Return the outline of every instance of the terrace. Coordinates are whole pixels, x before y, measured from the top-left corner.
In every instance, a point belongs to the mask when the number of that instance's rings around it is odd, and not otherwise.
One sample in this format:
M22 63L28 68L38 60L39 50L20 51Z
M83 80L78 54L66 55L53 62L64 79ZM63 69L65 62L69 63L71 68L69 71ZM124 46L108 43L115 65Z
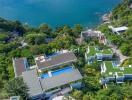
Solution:
M89 49L88 56L94 56L96 54L96 50L94 46L91 46L87 48Z
M88 49L89 49L88 56L94 56L96 54L101 54L99 53L104 54L113 54L112 50L110 49L103 49L101 50L97 47L93 46L89 46Z
M76 61L77 59L74 53L70 51L64 50L57 52L50 55L40 55L35 57L35 61L37 66L39 70L39 72L40 72L45 69L50 69L60 66L71 63Z
M62 69L52 72L52 76L51 77L49 76L44 78L42 77L40 78L42 86L45 91L48 91L55 88L59 88L64 87L62 88L66 87L70 87L70 84L73 83L78 83L78 81L82 79L82 77L79 71L77 70L79 69L74 69L69 67L69 68Z
M125 26L119 27L114 28L113 26L109 26L107 27L113 31L111 32L118 34L119 36L121 32L122 33L126 31L127 29L128 31L128 27Z
M113 54L112 50L110 49L103 49L102 52L104 54Z
M53 71L49 71L46 73L41 74L40 77L41 79L53 77L64 73L68 73L73 71L73 66L68 66L64 67L64 68Z
M97 47L93 46L89 46L87 49L87 51L85 55L86 60L89 60L91 63L94 59L95 60L101 61L107 59L112 59L113 55L113 54L112 50L108 48L109 49L102 49L102 50Z
M73 66L68 66L66 67L58 70L52 71L51 70L49 74L49 72L47 73L41 74L39 77L37 70L35 69L23 72L23 74L22 75L25 82L30 88L28 89L30 89L29 93L31 96L37 94L37 95L43 93L43 90L46 91L52 90L51 91L62 87L62 86L66 87L70 87L70 84L73 83L78 83L78 80L79 82L82 78L82 76L79 71L79 70L72 67Z
M132 67L119 67L115 65L114 64L112 61L107 61L103 62L103 67L107 67L103 69L106 69L106 71L102 74L106 77L114 77L115 75L119 77L122 77L120 76L124 77L124 75L130 74L131 76L132 72Z
M59 90L62 92L66 92L65 89L68 88L72 89L73 88L77 88L81 87L81 82L82 76L79 71L78 69L74 68L72 62L77 61L77 59L74 53L70 51L64 50L62 51L61 51L54 53L50 55L42 55L44 54L35 57L35 59L36 65L29 69L29 67L27 70L27 66L28 66L26 58L13 59L14 70L18 77L18 74L22 75L24 81L27 85L29 89L29 92L28 92L31 97L35 99L41 96L45 96L46 94L44 93L54 92ZM39 71L40 70L42 71Z

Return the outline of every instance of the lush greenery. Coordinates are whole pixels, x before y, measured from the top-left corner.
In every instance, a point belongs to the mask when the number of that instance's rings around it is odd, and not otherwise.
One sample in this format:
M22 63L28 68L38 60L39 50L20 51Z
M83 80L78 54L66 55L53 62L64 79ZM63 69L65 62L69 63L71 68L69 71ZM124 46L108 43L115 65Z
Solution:
M132 0L124 0L123 3L120 4L114 9L113 10L111 18L111 21L110 26L111 24L115 27L126 26L129 28L127 31L120 35L113 34L109 29L108 26L110 24L103 24L98 27L98 29L99 29L103 32L104 32L107 38L111 42L119 48L123 54L127 56L131 56L132 58L132 8L129 6L132 4Z
M100 68L99 63L95 61L92 65L89 65L85 64L85 61L84 56L88 43L89 45L93 45L95 44L100 46L101 47L106 47L101 44L102 45L100 45L97 39L89 39L83 44L78 44L77 40L80 36L81 31L83 30L82 26L78 24L73 27L71 27L67 25L57 27L53 30L49 25L45 24L40 25L38 28L33 28L27 25L23 25L18 21L9 21L2 18L0 18L0 99L7 98L10 96L16 95L20 95L24 100L28 96L27 92L28 90L26 86L22 81L21 79L14 79L14 73L12 63L12 58L15 57L27 57L30 66L35 64L33 56L35 55L42 54L42 53L49 54L57 50L64 49L75 50L75 53L78 59L78 61L75 65L81 72L84 77L83 80L84 85L85 83L84 88L83 88L79 90L75 90L70 94L78 100L122 100L126 99L128 100L132 99L132 86L129 82L125 84L120 85L114 84L109 84L107 89L100 85L99 81L100 77ZM129 27L129 30L120 36L116 35L113 35L111 31L108 28L108 24L103 24L98 27L98 29L102 31L106 36L108 40L119 48L125 56L126 55L132 57L132 11L129 7L129 6L132 2L132 0L124 0L123 3L116 7L113 11L111 18L111 24L117 26L125 25ZM124 65L128 64L132 64L132 59L130 58L123 63ZM19 93L15 92L19 90L20 91ZM26 97L22 94L25 93ZM28 43L25 46L24 43ZM18 84L16 86L16 83L20 83ZM13 90L12 86L14 86Z
M5 89L7 92L9 96L19 96L23 99L21 100L27 100L29 98L28 95L28 90L29 90L25 83L24 82L22 78L16 78L12 80L11 80L5 85Z

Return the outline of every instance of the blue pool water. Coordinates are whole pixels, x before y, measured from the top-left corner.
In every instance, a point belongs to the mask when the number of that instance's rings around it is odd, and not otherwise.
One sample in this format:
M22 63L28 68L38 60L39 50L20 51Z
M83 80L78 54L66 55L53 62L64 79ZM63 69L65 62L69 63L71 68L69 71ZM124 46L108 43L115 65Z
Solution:
M64 68L51 72L52 76L56 76L61 74L66 73L73 71L73 68L70 66ZM39 77L44 78L48 78L49 77L48 73L44 73L46 74L43 74Z
M24 23L29 23L30 25L37 26L42 23L47 23L54 27L58 25L62 25L67 24L71 26L72 26L75 24L81 24L85 26L94 26L100 23L100 18L104 13L108 12L120 2L122 0L0 0L0 17L4 17L5 18L15 20L19 20L23 22Z
M73 68L71 67L65 67L65 68L52 72L52 76L56 76L61 74L73 71Z
M44 78L48 78L49 76L47 72L46 74L43 74L39 76L43 79Z

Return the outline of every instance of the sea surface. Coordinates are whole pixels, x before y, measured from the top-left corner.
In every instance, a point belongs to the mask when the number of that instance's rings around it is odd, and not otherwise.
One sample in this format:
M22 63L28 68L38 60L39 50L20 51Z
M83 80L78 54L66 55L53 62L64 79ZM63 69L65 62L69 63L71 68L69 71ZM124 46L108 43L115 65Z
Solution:
M42 23L46 23L54 27L61 25L65 25L66 24L72 26L76 24L81 24L84 26L88 27L92 27L98 25L101 21L101 16L106 13L112 10L115 6L121 2L121 0L0 0L0 17L13 20L19 20L24 23L27 23L33 26L37 26L41 24Z

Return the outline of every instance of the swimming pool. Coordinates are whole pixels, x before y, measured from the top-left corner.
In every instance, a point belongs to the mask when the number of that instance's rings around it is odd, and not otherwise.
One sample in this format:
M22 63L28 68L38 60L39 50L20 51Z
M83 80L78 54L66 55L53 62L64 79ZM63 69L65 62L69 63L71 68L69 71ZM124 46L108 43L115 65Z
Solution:
M43 79L44 78L48 78L49 76L47 72L46 74L43 74L39 76Z
M61 74L66 73L73 71L73 70L72 66L69 66L64 68L51 72L52 77L53 76L56 76ZM39 76L43 79L44 78L49 78L49 77L48 73L46 73Z
M70 67L66 67L62 69L57 70L53 72L52 71L52 76L56 76L61 74L73 71L73 69L70 65Z

